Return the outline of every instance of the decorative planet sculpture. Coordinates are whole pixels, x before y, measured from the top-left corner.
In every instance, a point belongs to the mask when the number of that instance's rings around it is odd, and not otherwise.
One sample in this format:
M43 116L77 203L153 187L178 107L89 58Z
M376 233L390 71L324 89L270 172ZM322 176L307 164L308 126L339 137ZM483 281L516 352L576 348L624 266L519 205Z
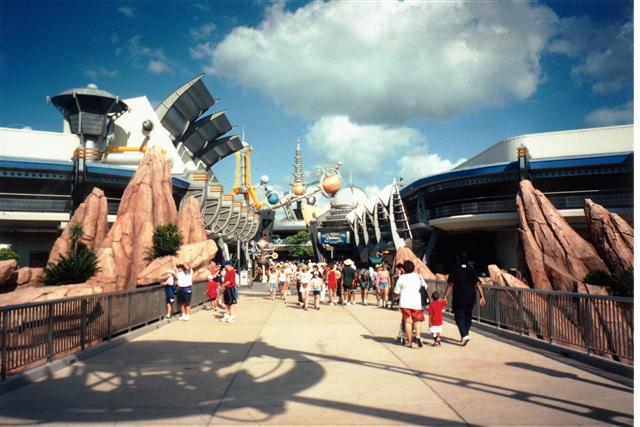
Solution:
M315 205L316 201L316 197L314 196L308 196L306 200L309 205Z
M269 204L274 205L278 203L279 201L279 196L275 193L271 193L267 196L267 200Z
M299 182L297 183L293 183L292 187L292 191L294 195L299 196L301 196L305 194L306 188L304 184L304 183Z
M337 175L325 175L321 182L321 187L323 192L331 196L335 194L340 190L341 184L341 176Z

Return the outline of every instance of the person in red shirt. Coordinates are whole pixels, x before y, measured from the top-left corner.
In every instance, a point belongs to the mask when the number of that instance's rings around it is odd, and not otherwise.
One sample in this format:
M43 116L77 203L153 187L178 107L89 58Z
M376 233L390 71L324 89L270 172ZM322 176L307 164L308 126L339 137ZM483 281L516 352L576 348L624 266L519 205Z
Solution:
M430 332L432 333L434 340L433 346L441 346L441 340L440 336L442 331L443 325L443 312L446 306L446 302L440 299L439 293L437 291L432 293L431 299L432 299L428 309L429 313L429 318Z
M331 306L335 305L337 285L338 276L336 266L333 264L331 264L328 269L326 280L329 293L329 302Z
M234 307L237 303L236 275L234 267L231 261L227 260L224 264L225 273L223 278L224 292L224 301L226 314L220 321L227 322L232 322L235 320L234 313Z

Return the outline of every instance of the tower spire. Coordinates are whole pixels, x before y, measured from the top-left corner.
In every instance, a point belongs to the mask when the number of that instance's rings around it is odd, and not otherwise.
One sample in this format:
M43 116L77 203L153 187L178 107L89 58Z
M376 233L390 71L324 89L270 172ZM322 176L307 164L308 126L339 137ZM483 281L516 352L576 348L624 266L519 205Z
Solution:
M294 179L294 183L302 183L303 181L304 170L302 154L301 143L299 137L296 142L296 148L294 162L294 171L293 175Z

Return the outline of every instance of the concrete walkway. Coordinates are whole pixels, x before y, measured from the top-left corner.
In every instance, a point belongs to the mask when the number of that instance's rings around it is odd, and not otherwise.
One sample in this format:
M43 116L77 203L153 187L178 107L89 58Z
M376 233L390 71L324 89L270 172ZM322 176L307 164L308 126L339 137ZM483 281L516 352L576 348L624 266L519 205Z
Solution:
M221 425L253 423L299 425L427 425L450 424L494 425L633 425L633 390L631 382L569 364L557 358L475 334L467 347L458 346L456 326L446 323L444 337L452 337L440 348L407 349L395 343L400 313L370 306L322 306L321 311L299 309L291 296L288 304L266 299L263 291L242 290L238 320L232 324L221 323L211 311L198 311L189 322L172 321L166 326L106 352L56 372L53 378L41 380L0 396L0 425L26 425L38 423L73 424Z

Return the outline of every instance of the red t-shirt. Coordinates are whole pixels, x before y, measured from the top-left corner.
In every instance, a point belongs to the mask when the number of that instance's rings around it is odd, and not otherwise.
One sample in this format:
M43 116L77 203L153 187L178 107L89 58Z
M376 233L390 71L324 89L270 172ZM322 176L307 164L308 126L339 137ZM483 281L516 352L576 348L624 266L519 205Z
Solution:
M213 280L209 280L207 285L208 289L208 296L211 298L215 298L217 295L217 291L218 285L219 283Z
M430 324L433 326L441 326L443 323L443 311L446 306L445 302L442 299L437 301L432 301L429 306L429 314Z
M337 287L337 280L335 271L331 270L330 270L327 275L327 285L329 289L336 289Z
M236 281L235 270L233 269L229 269L231 270L226 271L224 277L224 281L226 289L227 288L232 288L236 286Z

